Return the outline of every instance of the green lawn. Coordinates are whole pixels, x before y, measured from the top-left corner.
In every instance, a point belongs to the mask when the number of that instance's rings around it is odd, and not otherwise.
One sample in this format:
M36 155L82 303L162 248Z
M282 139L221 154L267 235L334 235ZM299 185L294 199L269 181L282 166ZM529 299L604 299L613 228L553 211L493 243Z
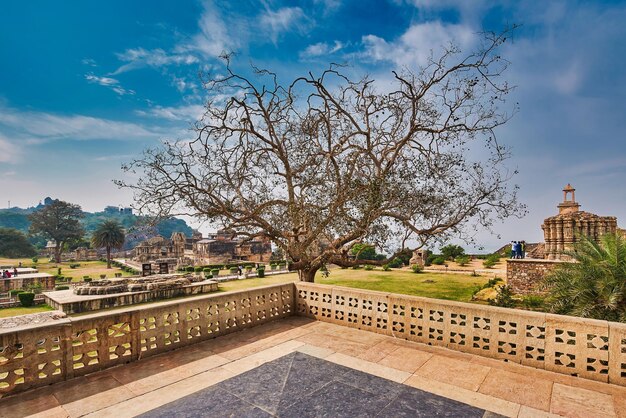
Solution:
M36 313L43 312L52 310L52 307L46 304L40 304L42 305L37 305L30 307L22 307L6 308L0 309L0 318L3 318L15 316Z
M319 272L315 279L317 283L402 294L434 298L469 302L475 289L487 282L488 277L484 276L474 277L470 275L438 273L424 273L416 274L408 270L393 270L389 271L375 270L370 271L346 269L332 269L330 276L324 279ZM298 280L296 272L262 279L254 279L242 280L220 283L220 291L226 291L239 290L273 284L283 283Z
M106 262L98 261L87 261L67 262L57 263L51 262L46 258L40 257L37 263L33 263L32 259L26 258L18 259L0 258L0 265L13 266L18 266L20 261L23 267L31 267L35 264L39 272L48 273L54 275L58 274L58 268L61 267L61 275L72 278L72 281L81 281L84 276L89 276L97 280L101 274L105 274L109 278L113 278L115 273L122 273L123 276L132 275L113 266L110 270L106 268ZM68 266L71 264L80 264L80 266L72 269Z

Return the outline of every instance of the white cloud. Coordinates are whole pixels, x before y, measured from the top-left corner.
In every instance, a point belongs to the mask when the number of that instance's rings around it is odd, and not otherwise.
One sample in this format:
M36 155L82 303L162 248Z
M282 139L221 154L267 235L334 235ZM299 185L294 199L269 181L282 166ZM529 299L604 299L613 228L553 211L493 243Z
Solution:
M133 95L136 93L132 90L123 88L120 84L118 80L113 78L107 77L100 77L93 74L86 74L85 79L92 83L98 84L109 88L115 92L119 95Z
M137 111L138 114L142 116L150 116L175 121L197 121L204 115L205 109L203 105L182 105L184 106L172 107L166 107L156 106L146 111Z
M307 25L307 19L302 9L298 7L285 7L274 11L268 8L260 17L260 21L261 27L266 29L269 33L272 42L276 44L279 36L284 32L290 31L294 28L303 31Z
M216 57L225 52L235 49L239 44L237 38L231 37L218 11L211 2L205 2L203 12L199 20L198 24L200 32L192 38L192 43L187 45L180 45L177 49L183 51L190 50L197 50L206 57Z
M365 49L362 55L366 58L376 61L389 61L401 66L411 67L425 65L430 57L433 50L438 50L452 42L459 46L464 50L471 46L476 40L475 32L469 26L453 24L445 24L439 21L416 24L409 27L407 31L396 40L389 41L374 35L365 35L362 39Z
M6 138L0 135L0 163L10 163L18 161L21 157L21 153L18 147ZM8 173L4 173L4 175L11 175L9 171Z
M178 77L174 75L172 77L172 85L181 93L187 90L191 90L195 92L196 91L198 86L194 82L190 81L189 81L184 77Z
M160 48L149 50L142 48L132 48L120 53L116 54L119 60L127 63L121 66L111 74L113 75L120 74L135 69L147 67L155 67L155 68L172 65L189 65L199 62L198 58L191 54L182 52L180 53L168 53Z
M344 44L339 41L335 40L333 45L324 42L320 42L315 44L309 45L305 50L300 52L300 58L310 58L315 57L332 54L344 48Z
M341 6L342 2L341 0L313 0L314 4L319 5L321 5L326 13L333 12L335 11Z
M85 65L93 67L97 67L97 64L95 60L90 58L84 58L86 59L82 59L81 62L84 66Z
M58 115L46 112L30 111L20 111L7 107L0 106L0 128L6 137L4 141L0 136L0 153L6 154L13 150L11 145L18 141L33 144L63 139L86 140L106 139L111 140L125 140L159 138L162 134L161 130L150 129L134 123L92 117L81 115ZM6 138L11 137L10 143Z

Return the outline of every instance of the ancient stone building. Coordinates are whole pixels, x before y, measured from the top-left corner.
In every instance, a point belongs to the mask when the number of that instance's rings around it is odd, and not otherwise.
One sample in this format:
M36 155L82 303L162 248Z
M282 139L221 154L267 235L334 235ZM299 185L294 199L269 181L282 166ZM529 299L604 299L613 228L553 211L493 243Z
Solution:
M235 235L232 231L220 230L215 234L211 234L205 238L195 242L193 248L194 262L197 264L207 264L224 263L237 260L243 261L266 262L270 260L272 251L270 240L262 239L242 240Z
M142 263L160 260L175 260L180 263L186 264L192 262L197 265L226 263L238 260L242 261L265 262L269 261L271 256L271 243L267 240L258 239L246 240L239 238L231 231L221 230L214 234L210 234L204 239L200 233L195 232L192 238L188 238L181 232L173 233L170 239L159 236L144 241L135 248L134 260Z
M158 236L145 240L135 247L135 253L134 260L142 263L164 258L179 259L183 258L185 254L186 238L184 234L180 232L174 232L170 239Z
M559 214L545 219L542 227L544 234L545 245L544 250L544 258L551 260L567 260L568 258L563 252L571 250L574 244L579 238L581 234L585 235L594 240L598 240L603 235L609 233L615 233L617 230L617 221L616 217L608 216L601 216L580 210L580 204L575 201L575 189L569 184L563 189L564 195L564 201L558 205Z

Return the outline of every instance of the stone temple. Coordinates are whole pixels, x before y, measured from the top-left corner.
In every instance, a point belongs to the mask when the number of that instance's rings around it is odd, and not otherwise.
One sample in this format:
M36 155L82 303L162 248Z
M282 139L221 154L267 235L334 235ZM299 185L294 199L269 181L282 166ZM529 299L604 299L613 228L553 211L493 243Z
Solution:
M617 230L617 218L612 216L601 216L580 210L580 205L575 199L575 189L569 184L563 189L564 197L563 203L558 204L559 214L545 219L541 227L544 233L544 258L550 260L567 260L570 258L562 252L571 250L581 234L587 236L596 241L603 235L609 233L615 233Z

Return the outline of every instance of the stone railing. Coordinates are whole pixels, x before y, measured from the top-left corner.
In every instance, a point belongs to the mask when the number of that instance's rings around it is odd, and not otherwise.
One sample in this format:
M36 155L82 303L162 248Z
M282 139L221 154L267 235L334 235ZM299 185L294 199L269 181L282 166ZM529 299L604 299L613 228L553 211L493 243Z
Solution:
M296 283L296 313L323 321L374 332L425 344L446 347L450 349L521 364L560 373L626 386L626 324L464 303L305 283Z
M168 351L191 344L295 314L417 342L451 349L561 373L626 386L626 324L592 320L533 312L307 283L288 283L243 291L204 296L64 319L43 325L0 331L0 393L12 393L65 380Z
M43 325L0 331L0 393L12 393L69 379L164 352L270 321L279 318L293 315L293 283L263 287L240 292L231 292L179 301L164 302L149 306L135 307L113 312L105 312L64 319Z

